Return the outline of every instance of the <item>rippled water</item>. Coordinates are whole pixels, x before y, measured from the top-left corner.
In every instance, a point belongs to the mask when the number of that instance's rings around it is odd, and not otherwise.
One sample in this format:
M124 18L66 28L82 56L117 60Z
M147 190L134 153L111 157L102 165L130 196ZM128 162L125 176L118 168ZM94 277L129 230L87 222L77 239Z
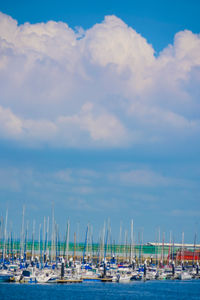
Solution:
M143 282L117 283L86 282L79 284L44 284L46 285L38 284L27 284L5 283L0 283L0 300L9 299L9 300L16 299L25 300L39 299L43 300L48 299L90 299L141 299L200 299L200 280L192 280L190 281L153 281Z

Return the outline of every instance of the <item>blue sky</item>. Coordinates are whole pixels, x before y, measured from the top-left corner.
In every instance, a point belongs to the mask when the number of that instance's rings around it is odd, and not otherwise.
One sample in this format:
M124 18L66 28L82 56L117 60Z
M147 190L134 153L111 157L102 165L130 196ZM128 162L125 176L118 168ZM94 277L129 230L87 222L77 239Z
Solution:
M60 229L65 227L68 216L74 231L79 221L83 232L88 222L94 225L94 232L98 235L104 221L110 219L114 239L118 238L120 220L124 228L130 228L130 222L133 217L136 236L138 231L144 230L145 241L153 240L158 227L169 237L170 229L174 234L174 238L180 242L182 230L188 243L193 241L195 231L200 229L199 219L200 215L200 160L199 156L200 110L199 96L200 92L200 27L198 18L200 9L199 1L180 1L175 1L100 1L75 1L28 1L8 1L0 4L0 180L0 210L3 215L8 207L9 219L20 230L22 206L26 205L26 219L41 223L44 215L50 215L53 202Z

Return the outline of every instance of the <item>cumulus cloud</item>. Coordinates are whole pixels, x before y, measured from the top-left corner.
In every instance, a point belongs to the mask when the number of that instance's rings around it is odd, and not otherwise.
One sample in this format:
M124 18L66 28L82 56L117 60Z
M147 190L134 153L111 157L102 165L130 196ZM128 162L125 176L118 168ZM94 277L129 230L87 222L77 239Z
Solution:
M78 142L84 135L85 139L81 145L86 146L90 144L92 140L101 146L103 144L104 146L109 145L111 146L116 145L120 145L119 142L126 142L127 135L123 126L116 117L108 113L94 114L90 106L89 112L86 107L88 104L83 106L79 114L68 116L59 116L53 121L38 119L40 120L26 119L20 118L12 113L9 109L5 109L0 106L0 137L5 138L3 139L10 138L17 140L24 141L30 145L34 145L46 143L52 147L56 140L60 146L78 146Z
M49 21L45 23L18 25L17 21L0 12L0 126L0 138L21 141L24 145L40 145L47 144L51 146L70 147L123 147L129 145L161 142L184 135L186 140L190 137L195 138L200 134L200 105L199 101L200 71L200 36L187 30L177 33L174 38L174 43L166 47L159 55L155 57L153 47L139 34L132 28L127 26L123 21L115 16L106 16L102 23L96 24L85 32L82 28L79 33L71 29L66 23Z

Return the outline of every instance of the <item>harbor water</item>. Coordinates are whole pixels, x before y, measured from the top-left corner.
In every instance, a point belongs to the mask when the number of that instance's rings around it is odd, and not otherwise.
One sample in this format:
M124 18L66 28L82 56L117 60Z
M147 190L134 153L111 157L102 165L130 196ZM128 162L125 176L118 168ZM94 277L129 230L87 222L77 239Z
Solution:
M172 281L165 280L161 281L132 282L128 283L113 283L91 282L84 282L80 284L30 284L8 283L0 283L0 300L26 300L28 299L33 300L40 299L44 300L47 299L52 300L63 299L107 299L111 300L116 299L189 299L200 299L200 280L196 280L180 281L176 280Z

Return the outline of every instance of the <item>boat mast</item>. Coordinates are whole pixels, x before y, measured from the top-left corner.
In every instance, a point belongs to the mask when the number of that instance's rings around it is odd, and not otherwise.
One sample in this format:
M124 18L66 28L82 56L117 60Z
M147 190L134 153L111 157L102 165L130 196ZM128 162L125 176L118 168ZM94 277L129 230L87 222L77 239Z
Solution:
M79 230L80 224L78 221L77 226L77 233L76 240L77 252L81 251L80 250L80 247L79 242L80 244L79 235Z
M43 229L43 243L42 252L42 256L45 263L45 240L46 226L46 218L44 215Z
M121 249L122 233L122 221L120 221L120 225L119 238L118 254L119 258L120 257Z
M38 240L39 244L39 245L38 249L39 247L38 252L38 257L39 259L38 259L40 263L40 253L41 245L41 240L40 242L41 238L40 236L41 234L41 224L39 224L39 238L38 236L39 242Z
M28 233L28 224L29 224L27 220L26 227L25 237L24 250L24 260L26 263L26 255L27 247Z
M134 240L133 231L133 218L131 221L131 264L133 262L134 256L134 247L133 242L134 244L133 238Z
M88 234L88 226L87 224L85 239L84 247L83 254L83 258L82 263L85 264L85 256L87 244L87 240L88 236L87 238Z
M141 259L143 263L143 238L144 228L142 228L141 237Z
M170 230L170 238L169 243L168 254L167 261L167 265L169 265L170 258L171 248L172 244L171 246L171 236L172 232Z
M21 237L21 244L20 249L21 247L21 254L20 252L21 258L21 260L23 256L24 244L24 220L25 210L25 206L23 206L22 218L22 222Z
M51 260L53 263L54 259L54 247L55 231L55 226L54 211L54 205L52 202L52 223L51 238Z
M34 250L35 247L34 246L35 240L34 242L35 236L35 220L33 220L33 225L32 240L32 255L31 259L33 262L34 258L34 254L35 248Z
M194 241L193 254L193 266L194 268L195 261L195 257L196 243L196 233L195 231Z
M164 265L164 248L165 236L165 232L163 232L162 243L162 259L161 257L162 261L162 265Z
M183 268L184 266L184 232L182 232L182 245L181 258L181 262Z
M76 232L74 232L74 252L73 250L74 254L73 252L73 258L75 264L76 258Z
M6 253L6 249L7 235L7 224L8 214L8 210L7 208L6 213L5 225L4 230L4 242L3 257L3 262L5 259Z
M90 225L88 222L88 230L86 242L86 260L88 258L89 254L89 249L88 244L90 233Z
M66 258L66 259L68 263L69 253L69 240L70 226L70 222L68 218L67 227L67 233L66 248L66 253L67 251Z
M49 240L48 242L49 228L49 217L48 215L47 221L46 236L45 244L45 248L46 260L48 259L49 255L49 245L48 244Z
M160 226L158 229L158 252L159 250L158 255L158 266L160 266L161 254L161 253L160 249L161 251L160 246Z
M0 225L0 249L2 256L1 256L3 260L3 218L1 214Z
M104 220L104 224L102 234L102 247L101 251L102 249L101 253L101 257L102 261L104 257L105 247L104 249L105 245L105 233L106 227L105 229L106 225Z

